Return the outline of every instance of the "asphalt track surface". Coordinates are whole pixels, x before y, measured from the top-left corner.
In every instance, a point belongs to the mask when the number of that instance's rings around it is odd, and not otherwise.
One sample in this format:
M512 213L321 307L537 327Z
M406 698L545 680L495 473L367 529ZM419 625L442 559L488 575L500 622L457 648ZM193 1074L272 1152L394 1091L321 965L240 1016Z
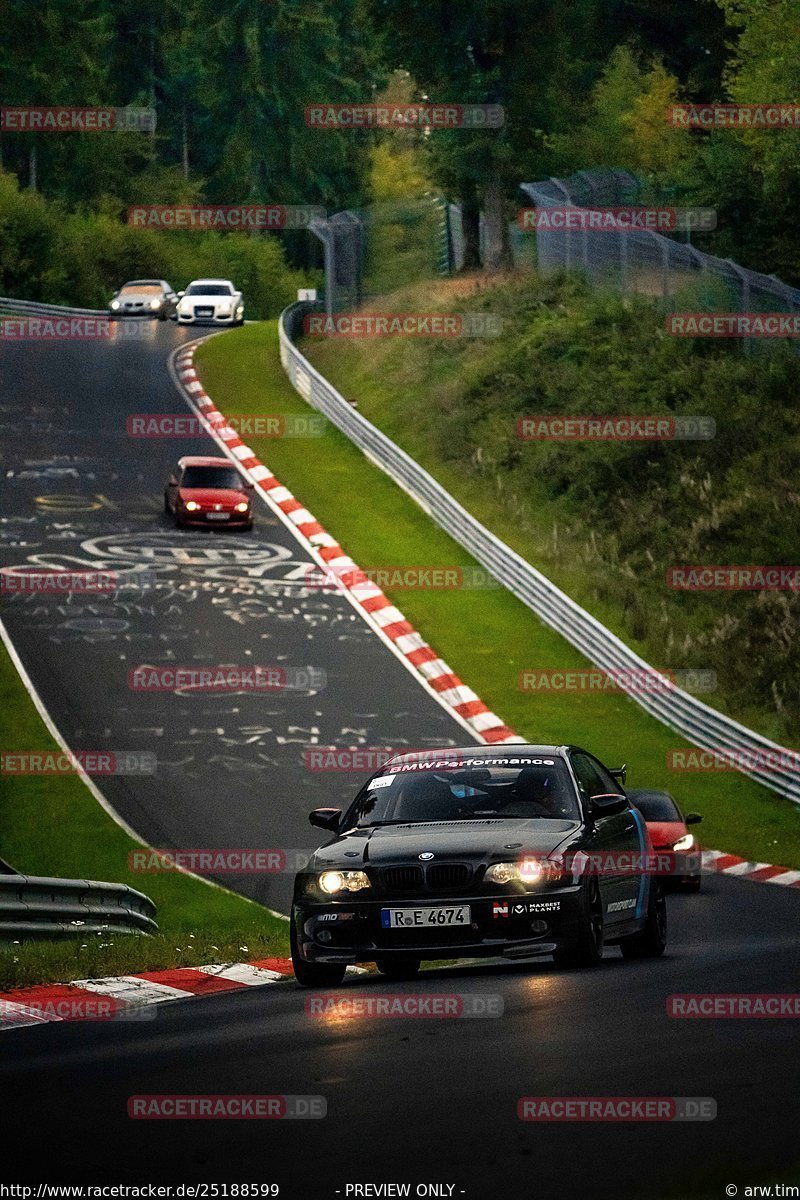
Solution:
M114 775L95 779L117 813L153 847L176 849L263 849L284 852L289 872L216 876L220 881L279 911L287 911L297 853L312 850L318 841L306 818L312 807L346 804L369 771L321 772L309 769L304 755L315 746L425 748L470 743L474 740L418 682L372 631L343 595L307 587L312 559L259 498L254 531L177 530L163 510L163 488L171 466L184 454L221 454L210 439L129 437L127 420L137 414L191 415L165 368L169 352L193 334L152 321L139 336L106 342L17 343L0 346L0 561L27 570L113 571L132 584L113 595L0 593L0 612L24 665L60 732L75 751L140 751L156 756L156 775ZM146 692L129 688L129 671L143 665L277 667L294 686L264 693Z
M405 985L358 978L339 989L349 995L458 993L502 998L502 1017L427 1019L311 1017L305 1010L310 994L289 983L151 1008L149 1021L44 1025L5 1033L1 1046L2 1175L14 1183L279 1183L284 1198L344 1197L352 1184L438 1184L443 1196L540 1198L724 1196L724 1185L797 1182L797 1040L792 1019L678 1020L667 1017L666 998L673 993L786 993L798 990L800 896L795 890L712 876L700 895L669 897L670 945L662 961L626 963L614 949L598 970L558 972L549 961L439 969ZM366 727L370 743L464 736L381 645L336 606L309 622L319 597L271 596L257 619L227 616L225 594L199 586L213 567L186 561L165 573L190 580L189 593L173 587L152 613L62 613L48 603L3 605L13 639L58 725L73 746L159 749L156 780L104 779L103 790L134 828L156 844L308 845L303 816L309 807L352 791L354 779L314 778L299 765L294 743L235 741L236 768L214 760L214 740L193 734L198 727L240 731L243 723L318 725L325 741L343 741L342 726ZM126 413L182 411L163 364L167 348L182 335L168 327L146 345L3 347L2 421L26 420L25 436L5 435L3 538L4 561L22 562L37 554L101 558L84 544L100 537L149 550L172 566L176 547L195 546L195 535L174 536L160 511L159 485L176 449L168 443L135 444L123 434ZM130 696L124 669L171 652L181 661L198 649L234 663L245 653L321 666L329 673L328 689L316 697L242 698L240 712L168 696ZM521 1096L712 1097L718 1108L714 1121L648 1124L521 1123L516 1114ZM130 1095L177 1094L323 1095L328 1115L320 1121L148 1121L127 1117ZM297 550L263 513L257 532L239 542ZM89 509L53 511L39 496L95 497ZM256 894L281 907L280 880L267 880ZM126 628L89 623L122 620Z

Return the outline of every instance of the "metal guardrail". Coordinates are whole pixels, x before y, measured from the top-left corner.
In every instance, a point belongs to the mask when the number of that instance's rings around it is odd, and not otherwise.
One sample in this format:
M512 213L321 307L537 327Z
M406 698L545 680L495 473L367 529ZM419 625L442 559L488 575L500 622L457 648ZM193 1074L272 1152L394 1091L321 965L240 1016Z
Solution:
M282 312L279 325L281 362L293 386L308 403L321 412L426 511L432 519L546 624L558 632L594 665L607 672L659 675L620 639L466 511L432 476L348 403L308 361L293 343L302 317L312 306L296 303ZM794 761L796 755L709 706L664 678L664 690L645 691L623 688L645 711L698 747L723 753L733 751L770 759L769 765L737 768L755 780L800 805L800 768ZM772 759L783 754L786 764Z
M86 316L110 316L107 309L100 310L56 305L39 302L0 297L0 313L11 313L15 315L48 316L63 316L67 315Z
M154 919L156 906L147 896L123 884L19 875L0 875L0 940L83 936L101 932L134 934L156 932L158 927Z

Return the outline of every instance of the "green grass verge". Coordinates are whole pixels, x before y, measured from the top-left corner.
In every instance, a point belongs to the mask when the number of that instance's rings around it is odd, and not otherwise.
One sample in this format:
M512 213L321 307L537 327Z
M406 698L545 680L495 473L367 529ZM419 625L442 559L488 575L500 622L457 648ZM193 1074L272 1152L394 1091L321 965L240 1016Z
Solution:
M628 761L630 786L668 785L684 805L705 815L700 831L704 845L787 866L800 866L800 814L789 802L735 772L670 776L665 767L668 749L688 745L619 694L536 694L518 690L518 673L529 668L580 669L588 665L582 656L503 589L472 591L386 591L447 662L510 726L533 741L583 744L608 762ZM469 556L425 516L421 509L331 426L323 437L303 439L247 438L259 457L340 542L361 567L400 565L475 565ZM198 349L197 363L205 388L222 411L244 414L304 413L309 409L291 387L279 364L275 322L249 326L213 340ZM482 520L493 511L490 499L473 484L459 495ZM491 526L511 543L518 542L496 513ZM447 472L436 471L447 486Z
M797 387L797 356L780 347L749 357L714 339L701 345L666 336L650 301L592 292L573 279L517 275L499 280L470 277L409 286L380 303L387 311L485 310L503 319L499 337L451 338L308 339L307 351L317 367L377 425L444 484L473 513L640 654L661 668L711 668L718 680L707 702L778 742L793 746L800 720L800 692L797 687L800 607L796 593L676 591L666 586L667 567L684 563L795 563L798 496L794 483L800 443L800 418L786 399ZM517 419L531 414L596 415L605 411L711 416L717 435L701 442L521 441L516 432Z
M107 815L78 776L0 776L2 857L23 874L121 882L147 894L157 905L158 934L150 936L110 934L76 939L0 945L0 989L73 979L288 954L288 926L260 906L234 894L179 873L143 874L128 870L128 854L138 845ZM2 744L18 751L57 748L36 711L4 646L0 643L0 709L2 716Z

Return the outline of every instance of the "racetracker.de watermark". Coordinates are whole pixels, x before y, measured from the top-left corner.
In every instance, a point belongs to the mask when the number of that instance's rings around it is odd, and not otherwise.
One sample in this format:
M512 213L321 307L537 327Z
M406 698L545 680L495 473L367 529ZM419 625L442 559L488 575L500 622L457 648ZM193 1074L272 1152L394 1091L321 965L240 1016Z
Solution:
M683 565L670 567L666 574L667 585L671 590L686 591L800 591L800 565L727 565L717 566Z
M223 415L219 413L207 416L179 415L167 413L137 413L126 417L126 431L129 437L148 439L194 439L225 427L232 429L241 437L288 438L322 437L328 427L328 421L322 414L272 413L236 415Z
M716 422L709 416L637 415L544 415L536 414L517 418L516 435L520 440L543 441L677 441L710 440L716 436Z
M357 772L375 772L391 759L399 755L409 758L418 757L422 762L431 755L445 757L449 754L447 748L416 751L408 747L393 748L372 746L348 747L322 746L309 745L303 750L302 760L304 767L310 771ZM461 761L457 755L453 755L453 763Z
M149 321L140 319L121 322L107 317L65 316L13 316L0 318L0 341L26 341L31 340L82 341L140 339L152 336L152 329Z
M351 567L326 567L308 566L303 582L311 590L332 591L359 588L369 584L372 588L395 590L475 590L496 589L502 586L485 568L477 566L429 566L388 565L367 568Z
M704 994L673 994L666 999L667 1015L672 1018L723 1019L749 1019L800 1018L800 993L708 993Z
M27 1024L33 1022L70 1021L140 1021L154 1020L157 1015L156 1006L130 1003L101 995L76 994L64 985L63 989L58 987L48 987L46 993L40 998L27 996L24 1002L0 1000L0 1020L4 1025Z
M427 130L444 129L498 129L503 126L505 118L503 106L488 104L436 104L422 103L400 104L319 104L307 105L304 111L306 125L312 128L326 130L350 130L362 128L379 129L423 129Z
M16 106L12 107L0 107L0 132L153 132L156 127L156 112L154 108L138 107L91 107L87 108L64 106Z
M326 687L327 675L324 669L313 667L299 667L264 664L245 666L227 664L211 665L203 667L174 665L160 666L143 664L128 671L127 686L135 692L210 693L274 693L284 691L320 691Z
M744 771L780 772L788 771L797 772L800 768L800 750L778 747L774 749L741 747L722 750L710 750L677 748L667 751L666 766L668 770L678 772L723 771Z
M537 1097L520 1097L516 1113L521 1121L540 1122L633 1122L655 1123L664 1122L713 1121L717 1114L717 1102L711 1097L659 1097L615 1096L595 1097L573 1096L541 1096Z
M518 678L518 689L522 691L553 692L600 692L615 691L631 693L648 693L671 692L677 688L694 693L709 693L717 690L717 678L714 670L683 669L659 671L645 669L637 670L591 668L583 670L528 669L520 672Z
M81 571L35 570L11 567L0 568L0 594L78 594L111 595L120 588L119 576L114 571Z
M696 231L711 231L717 228L717 211L711 208L641 207L618 207L586 208L569 205L524 208L517 211L517 225L524 232L567 232L582 231L618 233Z
M327 1114L327 1099L321 1095L267 1094L151 1094L130 1096L127 1105L128 1116L133 1119L182 1120L303 1119L323 1119Z
M233 205L172 206L156 205L128 207L127 222L132 227L166 229L272 231L306 229L314 219L324 219L327 211L320 206L265 204L237 204Z
M25 751L0 751L0 775L55 775L72 774L82 771L88 775L152 775L156 773L156 755L149 751L124 750L120 751L98 750L77 751L25 750Z
M551 859L539 860L530 857L521 859L520 872L535 881L542 879L562 877L570 875L574 878L586 877L618 878L622 876L638 876L645 873L650 876L669 877L703 873L702 853L694 843L686 852L681 851L679 855L672 850L632 852L610 851L577 851L555 856ZM609 912L636 908L636 899L628 899L620 901L612 901Z
M128 855L128 868L133 873L152 874L184 872L239 875L294 873L305 868L314 850L254 847L250 848L239 847L235 848L184 848L162 849L147 848L130 851Z
M495 314L484 313L369 313L355 312L330 315L308 312L303 319L303 332L308 337L372 338L398 336L427 338L470 337L497 337L502 331L503 319Z
M325 994L308 996L303 1004L306 1016L318 1019L438 1019L497 1018L504 1015L504 1003L502 995L486 993L440 993L432 992L420 994L374 993L362 994L325 992Z
M665 319L665 328L668 335L675 337L740 338L800 338L800 313L733 312L721 313L685 312L669 314Z
M666 121L674 127L710 129L715 128L800 128L800 105L791 103L766 103L731 104L717 103L674 104L667 107Z

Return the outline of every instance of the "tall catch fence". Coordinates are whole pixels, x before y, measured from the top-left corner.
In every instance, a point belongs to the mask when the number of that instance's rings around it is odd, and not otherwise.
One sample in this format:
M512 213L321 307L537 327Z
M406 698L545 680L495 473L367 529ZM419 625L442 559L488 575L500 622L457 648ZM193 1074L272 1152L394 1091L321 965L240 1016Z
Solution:
M625 171L582 171L562 180L554 178L519 185L530 204L541 210L556 209L583 210L582 227L553 229L538 225L534 233L538 267L542 271L579 271L593 284L629 293L647 294L664 301L669 310L680 296L698 311L791 313L800 310L800 292L776 277L745 268L733 260L720 258L691 244L692 230L703 227L702 213L712 210L677 210L677 228L666 233L648 229L605 230L588 228L587 211L629 206L642 205L642 186L635 176ZM664 203L643 202L648 209L674 207L674 199Z

